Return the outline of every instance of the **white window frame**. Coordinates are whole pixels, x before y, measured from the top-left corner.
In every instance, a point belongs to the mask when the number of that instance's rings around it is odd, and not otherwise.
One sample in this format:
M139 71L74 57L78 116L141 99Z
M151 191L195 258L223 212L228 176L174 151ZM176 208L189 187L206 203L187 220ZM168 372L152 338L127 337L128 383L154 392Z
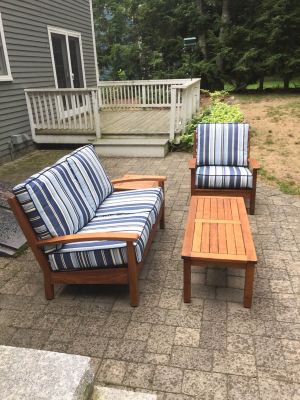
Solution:
M3 81L12 81L13 79L11 72L10 66L7 49L4 33L3 25L2 21L1 12L0 13L0 38L2 43L4 56L4 61L6 65L7 73L6 75L0 75L0 82Z
M84 88L86 88L86 82L84 62L83 55L81 35L81 34L82 33L51 26L47 26L48 32L49 41L51 58L54 76L55 84L56 88L58 88L56 69L53 51L52 41L51 34L54 33L64 35L66 38L66 43L68 62L69 70L69 74L71 78L72 76L72 70L70 54L69 43L68 38L69 36L78 38L79 42L81 62L83 80ZM71 88L74 88L74 85L72 77L70 80L71 86Z

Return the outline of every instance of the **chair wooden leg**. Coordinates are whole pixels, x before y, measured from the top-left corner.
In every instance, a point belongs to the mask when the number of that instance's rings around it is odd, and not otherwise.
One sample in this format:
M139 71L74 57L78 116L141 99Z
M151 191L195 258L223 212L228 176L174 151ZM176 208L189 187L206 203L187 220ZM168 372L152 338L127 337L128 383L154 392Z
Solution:
M254 215L255 211L255 206L256 192L252 190L250 198L250 214L253 215Z
M138 280L137 267L135 253L134 246L132 242L127 242L128 265L129 286L130 304L130 305L137 308L139 301L138 284Z

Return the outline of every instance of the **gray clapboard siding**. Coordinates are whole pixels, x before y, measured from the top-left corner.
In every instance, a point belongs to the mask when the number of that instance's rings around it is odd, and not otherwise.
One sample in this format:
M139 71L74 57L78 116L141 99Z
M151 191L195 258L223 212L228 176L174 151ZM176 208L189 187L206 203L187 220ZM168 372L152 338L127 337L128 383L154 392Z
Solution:
M86 81L87 87L96 86L97 82L95 67L94 53L89 0L0 0L0 8L9 60L13 78L13 82L0 82L0 163L4 161L10 153L9 148L10 136L24 134L31 135L30 128L24 92L24 88L34 88L55 87L49 44L47 25L74 31L81 33L82 46ZM23 145L16 148L22 150Z

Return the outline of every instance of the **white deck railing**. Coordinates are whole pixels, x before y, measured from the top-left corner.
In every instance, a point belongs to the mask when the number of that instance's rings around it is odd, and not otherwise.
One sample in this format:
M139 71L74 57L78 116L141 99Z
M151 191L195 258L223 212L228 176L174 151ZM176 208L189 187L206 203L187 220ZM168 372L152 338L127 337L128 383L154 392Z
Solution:
M100 139L100 122L98 96L98 92L97 88L85 89L47 89L25 89L25 94L33 139L37 133L56 133L60 134L69 133L91 133L96 135Z
M200 79L168 79L170 80L110 81L99 82L98 88L72 89L53 89L49 88L39 89L25 89L25 94L33 139L39 134L55 134L60 135L76 133L85 135L92 134L99 138L101 137L100 124L100 110L107 110L142 109L170 109L169 136L170 140L175 139L175 134L183 130L188 120L199 110L200 94Z
M157 108L165 108L170 109L170 126L169 131L170 139L173 140L176 133L183 130L188 120L199 110L200 96L200 79L171 79L167 80L148 80L126 81L103 81L98 83L100 109L109 109L113 110L124 109Z

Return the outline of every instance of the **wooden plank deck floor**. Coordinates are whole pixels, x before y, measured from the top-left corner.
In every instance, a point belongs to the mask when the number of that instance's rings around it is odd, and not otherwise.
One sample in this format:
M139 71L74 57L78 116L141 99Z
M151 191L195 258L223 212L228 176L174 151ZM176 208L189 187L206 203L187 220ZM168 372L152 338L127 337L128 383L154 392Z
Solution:
M101 111L100 114L101 133L104 134L155 134L169 134L170 114L170 110L155 110L131 110Z

